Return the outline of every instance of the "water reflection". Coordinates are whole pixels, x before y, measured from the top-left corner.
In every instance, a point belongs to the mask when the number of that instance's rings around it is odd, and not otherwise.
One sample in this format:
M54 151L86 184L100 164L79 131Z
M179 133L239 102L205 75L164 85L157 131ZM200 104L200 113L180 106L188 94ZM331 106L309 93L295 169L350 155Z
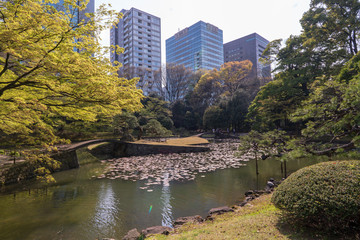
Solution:
M161 216L162 214L162 226L165 226L172 227L173 217L172 213L171 196L170 184L168 182L168 178L169 174L165 172L164 177L164 183L162 189L161 198L161 202L163 206Z
M165 181L169 176L165 173L162 186L153 186L150 192L139 188L145 184L140 181L135 182L120 180L91 180L91 176L102 169L101 164L85 165L80 168L55 174L57 184L44 189L19 190L12 193L0 195L0 239L15 240L46 240L50 239L55 240L65 239L70 240L90 240L106 238L122 239L126 232L135 227L139 230L156 225L171 226L174 219L185 216L198 215L205 217L209 209L220 206L233 204L243 199L245 190L265 187L266 181L271 177L279 180L283 177L280 161L268 160L259 162L259 172L257 176L255 162L251 161L245 166L235 169L218 170L211 173L200 173L194 181L179 182L175 181ZM307 160L303 161L289 161L286 168L290 173L301 167L315 163ZM149 206L153 206L151 213L149 213Z
M93 228L98 229L101 233L106 235L108 234L113 235L114 231L113 231L116 226L116 221L118 217L119 209L117 205L117 200L115 194L113 190L113 185L109 182L105 183L105 182L100 185L100 188L98 194L98 200L95 209L93 220ZM106 232L101 232L106 230Z

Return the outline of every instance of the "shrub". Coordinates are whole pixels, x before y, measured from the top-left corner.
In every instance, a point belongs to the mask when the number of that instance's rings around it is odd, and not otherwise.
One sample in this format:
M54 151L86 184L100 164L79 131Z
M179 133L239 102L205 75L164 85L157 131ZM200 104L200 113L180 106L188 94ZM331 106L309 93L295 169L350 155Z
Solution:
M359 228L360 224L360 161L342 161L326 162L310 166L299 170L291 175L277 188L272 197L272 201L276 206L284 211L287 218L298 224L315 228L319 230L325 230L334 233L344 230L349 230L353 228Z
M150 119L149 121L144 127L145 132L147 136L154 137L162 137L169 136L173 133L172 132L161 125L161 123L154 119Z

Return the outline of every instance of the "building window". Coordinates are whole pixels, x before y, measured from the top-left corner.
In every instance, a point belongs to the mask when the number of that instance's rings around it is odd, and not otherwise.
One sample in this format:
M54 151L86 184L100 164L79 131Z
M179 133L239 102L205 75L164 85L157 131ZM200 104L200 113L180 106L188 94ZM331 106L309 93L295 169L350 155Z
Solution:
M138 16L142 16L142 13L138 12Z
M151 26L151 24L149 23L147 23L147 26Z

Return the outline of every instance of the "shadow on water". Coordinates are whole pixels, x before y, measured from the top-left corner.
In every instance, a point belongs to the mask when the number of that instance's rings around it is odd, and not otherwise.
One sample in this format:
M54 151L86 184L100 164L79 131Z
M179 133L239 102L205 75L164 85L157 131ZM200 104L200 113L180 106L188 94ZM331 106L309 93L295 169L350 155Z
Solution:
M153 187L151 192L139 188L145 183L141 181L110 180L106 179L96 180L90 177L103 171L104 166L99 163L92 163L85 165L78 169L66 171L55 174L57 183L46 188L37 188L33 186L30 190L14 189L9 193L0 195L0 239L55 239L81 239L112 238L121 239L127 231L135 227L141 229L156 225L172 226L173 220L179 217L199 214L205 217L210 208L226 205L231 205L242 200L247 190L263 188L270 177L280 180L283 176L281 169L281 163L277 160L258 160L259 173L257 176L255 161L250 161L244 167L219 170L211 173L199 173L194 181L186 182L172 182ZM316 163L316 161L295 160L287 163L287 171L290 173L304 166ZM149 211L151 205L153 210Z

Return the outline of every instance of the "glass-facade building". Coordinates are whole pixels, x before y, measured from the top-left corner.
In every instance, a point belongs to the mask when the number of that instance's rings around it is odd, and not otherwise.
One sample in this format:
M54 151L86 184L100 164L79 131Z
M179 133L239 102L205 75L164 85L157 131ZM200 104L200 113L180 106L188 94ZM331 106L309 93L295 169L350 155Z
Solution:
M85 10L80 12L76 9L76 12L74 8L74 12L70 13L74 16L71 20L74 24L78 24L81 20L86 19L85 14L86 13L90 13L94 14L95 12L95 0L89 0L88 4L86 6ZM56 7L58 11L65 11L64 7L63 9L64 1L65 0L59 0L58 3L54 4Z
M217 27L211 24L200 21L180 31L173 36L166 40L166 62L182 65L194 71L202 69L206 70L217 69L224 63L223 54L223 31Z
M161 68L161 22L160 18L135 8L131 8L130 10L120 10L123 15L116 27L112 27L110 31L110 44L114 46L117 45L124 48L124 53L118 54L111 52L110 59L113 64L116 61L124 65L120 69L119 75L130 78L135 77L140 77L138 87L142 88L144 94L155 92L157 87L155 80L155 73Z
M238 61L249 60L252 62L254 70L256 77L261 78L265 78L269 79L271 76L271 68L270 64L263 64L258 60L262 57L263 53L269 42L268 40L256 33L251 34L224 44L224 62Z

